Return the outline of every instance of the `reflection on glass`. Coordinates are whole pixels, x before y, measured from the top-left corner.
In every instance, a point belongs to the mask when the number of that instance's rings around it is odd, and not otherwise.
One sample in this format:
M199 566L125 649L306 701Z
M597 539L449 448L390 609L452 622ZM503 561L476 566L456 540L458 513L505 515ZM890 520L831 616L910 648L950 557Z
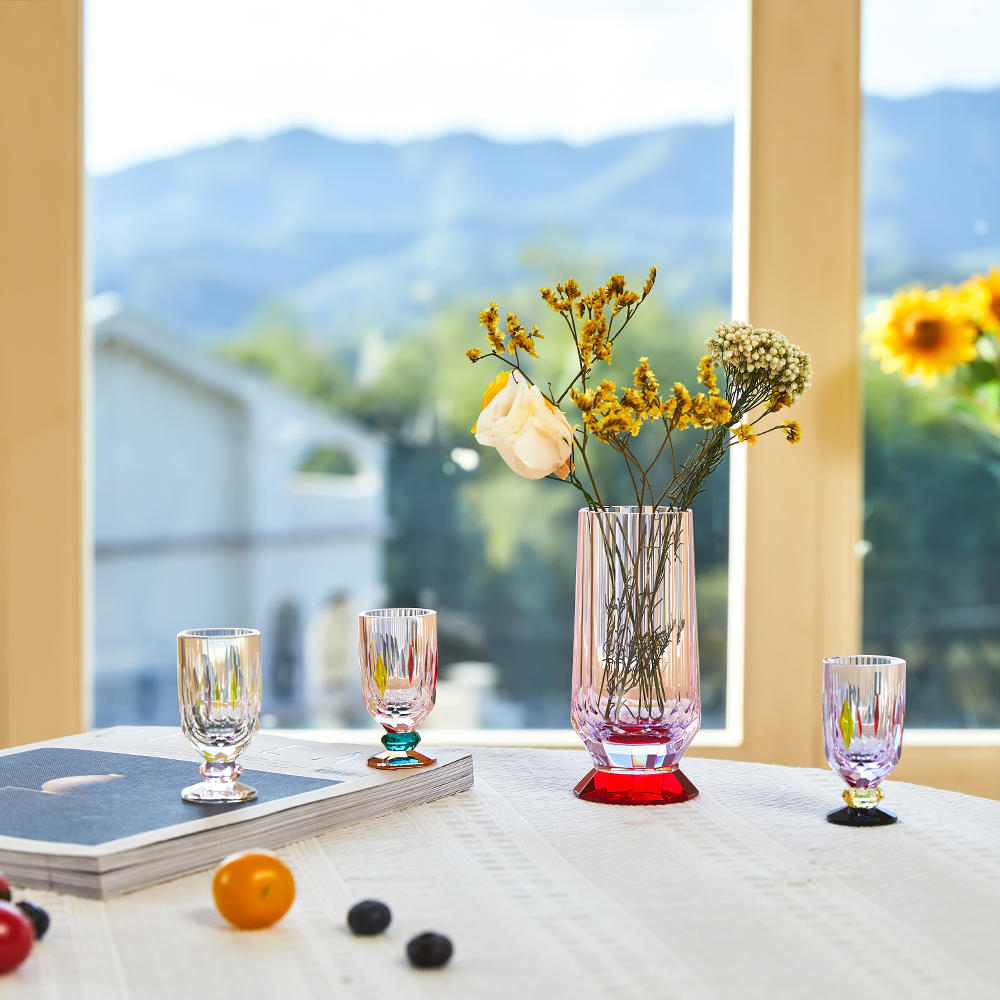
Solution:
M237 782L243 767L236 761L258 732L261 704L260 632L249 629L210 628L185 631L177 635L177 673L182 731L206 761L199 769L204 781L183 789L182 796L186 801L210 804L236 803L255 799L257 790Z
M828 820L839 825L862 826L887 825L896 821L896 813L878 808L883 795L880 785L900 760L906 699L906 663L902 659L886 656L852 655L824 659L823 698L824 751L832 768L838 772L848 786L843 795L848 807L828 813Z
M387 751L368 760L369 766L381 769L425 766L435 763L435 758L416 752L415 748L421 740L416 730L433 708L435 701L438 664L437 613L431 610L416 608L392 608L367 611L359 614L359 652L361 675L366 707L371 717L387 731L381 740Z

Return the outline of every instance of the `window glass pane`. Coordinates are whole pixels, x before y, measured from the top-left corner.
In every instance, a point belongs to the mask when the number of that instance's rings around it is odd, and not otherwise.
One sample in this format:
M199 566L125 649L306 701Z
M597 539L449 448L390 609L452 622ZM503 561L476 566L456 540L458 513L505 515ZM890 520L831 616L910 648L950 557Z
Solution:
M175 633L190 627L248 625L262 630L266 726L367 726L357 675L357 612L377 606L431 606L439 611L441 682L429 728L568 728L578 493L563 483L520 479L470 433L495 370L469 363L465 351L484 342L475 318L490 300L542 329L536 378L566 382L567 338L537 290L574 276L587 291L618 270L640 287L651 264L661 267L656 289L618 345L607 377L628 385L639 356L647 356L662 385L695 383L695 366L715 325L729 316L732 190L732 112L740 3L578 2L379 4L87 0L87 121L95 363L96 723L176 722ZM722 466L695 507L704 723L724 725L729 470ZM605 455L599 459L617 502L631 503L626 475Z
M858 548L864 559L864 650L897 654L908 661L907 723L913 727L1000 727L1000 418L996 337L962 325L968 312L946 288L939 296L901 298L872 329L884 352L883 364L866 358L865 540ZM872 0L865 7L864 37L866 314L897 289L939 289L946 283L957 286L1000 265L1000 67L992 50L1000 23L1000 9L995 4ZM932 378L904 377L908 362ZM901 372L883 371L901 363Z

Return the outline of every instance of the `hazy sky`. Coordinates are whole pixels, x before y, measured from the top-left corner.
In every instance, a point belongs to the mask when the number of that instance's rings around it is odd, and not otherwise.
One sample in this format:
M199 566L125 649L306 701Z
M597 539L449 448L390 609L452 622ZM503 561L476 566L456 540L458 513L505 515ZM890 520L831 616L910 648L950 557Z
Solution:
M344 138L399 141L467 130L500 139L560 138L576 143L686 121L720 121L732 116L738 23L744 0L426 0L86 0L86 141L88 167L97 173L237 136L259 136L301 124ZM1000 3L995 0L865 0L862 79L867 92L904 97L948 86L981 90L1000 85Z

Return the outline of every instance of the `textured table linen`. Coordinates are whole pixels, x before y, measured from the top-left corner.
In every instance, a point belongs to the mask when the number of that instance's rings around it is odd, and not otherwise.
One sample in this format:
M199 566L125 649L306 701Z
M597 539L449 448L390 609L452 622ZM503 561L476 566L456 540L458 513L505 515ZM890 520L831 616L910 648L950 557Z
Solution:
M18 971L0 979L3 998L268 998L272 1000L403 997L460 1000L551 998L846 998L858 996L1000 998L1000 803L891 781L884 802L901 816L893 828L853 829L826 824L824 814L840 803L841 782L832 772L689 758L683 767L702 792L695 801L675 806L617 807L576 801L570 790L591 766L583 751L475 750L475 789L292 845L279 852L297 877L297 901L281 923L265 931L241 932L226 926L211 904L211 872L200 873L101 903L34 890L14 894L45 906L53 917L50 933ZM447 933L456 945L451 965L442 970L411 970L403 957L407 939L426 928ZM344 926L348 906L365 896L387 901L394 917L386 935L354 939Z

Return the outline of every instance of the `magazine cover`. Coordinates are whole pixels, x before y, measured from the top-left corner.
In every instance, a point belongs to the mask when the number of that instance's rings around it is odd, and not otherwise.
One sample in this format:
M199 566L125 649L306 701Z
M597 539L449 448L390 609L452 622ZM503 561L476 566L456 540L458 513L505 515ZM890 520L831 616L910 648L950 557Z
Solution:
M26 873L63 870L77 874L109 872L155 857L157 870L174 874L211 864L248 837L271 846L471 787L473 779L471 754L458 751L438 752L435 766L389 773L369 768L366 762L377 746L335 745L260 734L239 759L244 768L240 781L257 789L257 799L238 805L201 805L181 800L181 789L197 781L201 759L178 729L118 727L0 751L0 867ZM58 889L58 877L47 882Z

